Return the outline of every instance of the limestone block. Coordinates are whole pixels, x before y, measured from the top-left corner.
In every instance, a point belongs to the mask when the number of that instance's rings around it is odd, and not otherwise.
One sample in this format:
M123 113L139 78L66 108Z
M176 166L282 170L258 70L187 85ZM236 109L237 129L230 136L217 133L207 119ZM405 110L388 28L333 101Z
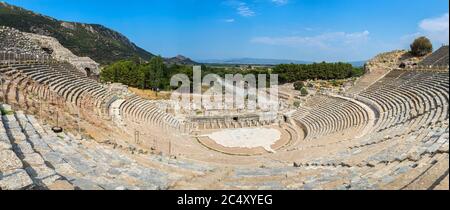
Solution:
M40 155L36 153L31 153L33 154L25 154L24 157L25 155L24 161L27 163L32 166L45 165L44 160Z
M30 186L33 185L33 182L26 172L22 169L6 173L2 175L0 175L0 188L3 190L18 190L25 189Z
M1 172L10 171L15 169L19 169L23 167L23 165L19 158L16 155L12 150L2 150L4 151L0 151L0 170Z

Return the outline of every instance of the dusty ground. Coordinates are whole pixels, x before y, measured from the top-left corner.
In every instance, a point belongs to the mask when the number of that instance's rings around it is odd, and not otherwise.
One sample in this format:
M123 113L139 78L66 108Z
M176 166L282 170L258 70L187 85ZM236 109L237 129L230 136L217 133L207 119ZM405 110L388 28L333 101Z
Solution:
M217 143L226 147L234 147L251 148L262 147L270 152L274 152L271 146L277 141L281 138L281 134L278 130L274 129L262 128L243 128L239 129L229 129L216 132L206 135Z
M152 100L166 100L170 99L171 92L160 92L158 93L154 91L150 90L144 90L136 88L129 87L129 91L145 99Z

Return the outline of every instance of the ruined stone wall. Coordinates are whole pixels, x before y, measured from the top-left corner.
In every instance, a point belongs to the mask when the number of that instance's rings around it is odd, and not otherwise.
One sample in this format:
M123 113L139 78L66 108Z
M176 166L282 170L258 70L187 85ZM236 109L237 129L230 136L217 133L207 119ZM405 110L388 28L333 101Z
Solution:
M45 55L49 56L41 48L40 46L32 42L28 37L23 35L23 33L15 29L3 26L0 26L0 51L2 52L14 54L18 54L22 55L27 54L33 55L36 57L44 57ZM17 59L13 56L10 56L4 59Z
M55 60L69 63L81 72L89 76L94 76L99 75L100 72L98 63L88 57L78 57L59 43L57 39L51 37L29 33L25 33L10 27L0 26L0 51L5 52L19 54L23 57L23 54L32 54L34 59L41 59L49 56Z
M52 37L44 36L35 34L27 33L23 33L27 36L33 41L39 45L44 49L50 49L52 58L59 61L66 62L71 64L79 70L85 74L87 69L92 75L99 75L100 71L99 70L99 64L94 61L88 57L79 57L75 55L69 50L62 46L58 41L58 40ZM89 76L91 75L86 75Z
M381 69L387 70L391 70L401 68L410 68L420 63L423 58L424 57L415 57L411 55L408 51L404 50L397 50L389 52L388 52L377 55L376 57L366 63L365 68L366 73L370 73L373 71Z

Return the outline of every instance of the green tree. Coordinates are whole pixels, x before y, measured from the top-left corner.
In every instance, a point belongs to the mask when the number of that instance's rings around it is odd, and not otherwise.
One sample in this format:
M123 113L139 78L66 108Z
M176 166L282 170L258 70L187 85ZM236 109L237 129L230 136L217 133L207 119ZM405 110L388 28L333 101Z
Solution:
M294 85L295 90L299 91L303 88L305 87L305 83L302 81L297 81L299 82L295 82Z
M301 89L301 96L308 96L309 93L307 89L305 87Z
M411 44L411 54L415 56L424 56L432 52L433 51L433 47L431 41L427 38L423 36L418 38Z
M165 66L163 58L159 56L155 57L153 57L150 61L148 65L148 68L144 68L144 73L146 81L146 85L145 88L164 88L163 85L163 79L166 66Z

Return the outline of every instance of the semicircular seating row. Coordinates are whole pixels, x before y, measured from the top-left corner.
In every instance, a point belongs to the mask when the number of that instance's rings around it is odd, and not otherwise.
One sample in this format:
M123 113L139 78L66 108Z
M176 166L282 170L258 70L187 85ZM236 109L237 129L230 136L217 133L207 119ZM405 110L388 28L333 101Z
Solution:
M449 63L449 46L444 46L442 47L432 54L424 59L419 65L422 66L426 66L431 67L429 66L440 67L447 67L448 69Z
M132 119L136 122L140 124L147 124L156 125L163 128L168 128L181 129L183 125L176 119L171 115L166 113L158 108L155 104L148 100L145 100L137 96L134 96L129 99L125 101L121 104L119 108L124 118Z
M374 130L379 131L398 125L400 125L413 119L423 115L427 116L422 123L426 125L437 122L447 120L449 116L448 107L449 109L449 72L411 71L406 71L396 70L391 72L385 77L366 90L359 94L359 96L373 101L375 107L380 114L378 122Z
M376 123L372 131L377 132L400 125L413 122L425 125L429 125L437 122L441 122L449 119L449 91L449 71L440 72L420 71L421 70L410 71L394 70L370 87L353 97L371 107L376 114ZM294 119L301 123L307 134L306 139L314 139L319 137L353 128L361 129L367 125L368 119L367 113L363 108L352 102L341 99L332 98L327 96L319 96L313 98L307 103L308 109L299 109L294 115ZM419 122L411 120L419 117L423 120Z
M54 134L49 125L40 123L36 117L17 110L12 110L11 106L0 103L0 108L7 113L0 117L0 190L43 189L59 190L64 189L68 190L73 189L91 190L140 189L150 190L167 189L171 183L195 173L203 174L213 169L209 166L198 164L190 161L172 160L168 163L166 157L155 155L139 155L138 159L133 155L90 140L79 140L70 133L64 133Z
M35 63L21 63L9 64L0 66L0 74L8 75L16 83L16 86L23 86L30 79L38 84L30 87L34 94L45 97L49 91L57 94L62 97L68 102L81 107L85 106L86 101L93 103L96 108L104 113L114 101L119 98L114 94L110 92L96 81L87 77L69 64L57 63L50 64L34 62ZM168 128L181 129L180 122L170 115L159 109L152 103L137 96L125 100L121 106L121 113L126 117L130 117L137 121L153 126L157 126L163 128Z
M319 96L312 99L312 101L308 102L315 105L306 110L307 109L302 109L293 114L294 119L303 125L305 130L307 140L314 139L326 135L353 128L358 129L363 129L367 124L369 120L369 115L364 108L354 102L343 99L326 96Z

